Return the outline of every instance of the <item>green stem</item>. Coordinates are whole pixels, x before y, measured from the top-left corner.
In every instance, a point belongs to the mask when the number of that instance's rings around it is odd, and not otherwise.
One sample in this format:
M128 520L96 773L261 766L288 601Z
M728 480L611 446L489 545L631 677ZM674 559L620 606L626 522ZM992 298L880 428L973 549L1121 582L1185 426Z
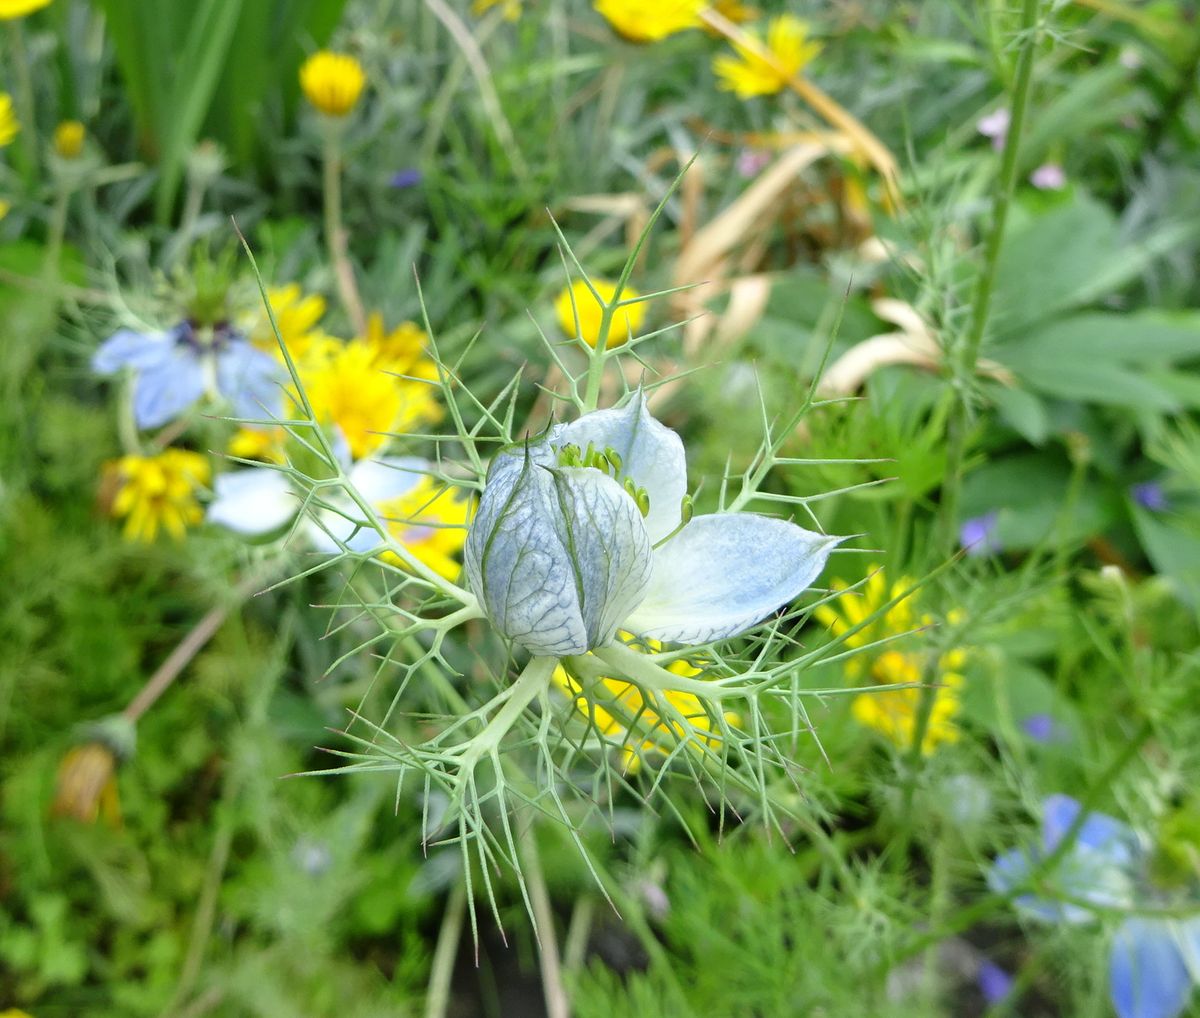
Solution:
M971 419L970 391L988 321L1008 215L1015 189L1019 165L1018 158L1022 131L1028 106L1038 35L1037 27L1040 0L1023 0L1019 50L1009 126L1004 147L992 222L986 243L983 265L974 289L969 330L959 346L955 375L961 390L950 421L947 456L942 493L942 537L946 554L952 553L957 543L957 518L963 468Z
M60 274L61 254L66 228L67 217L72 189L60 184L54 203L48 228L47 241L43 265L43 274L48 279L56 279Z
M528 890L535 926L535 933L539 949L540 965L547 1018L570 1018L570 1005L562 978L562 966L554 926L550 899L537 847L535 825L536 811L531 809L525 823L519 825L518 847L521 857L521 867Z
M453 886L448 899L432 962L426 998L425 1018L445 1018L449 1006L451 985L466 909L466 881L459 880Z
M364 335L366 330L366 317L357 289L353 269L348 259L346 234L342 214L340 137L338 125L326 125L323 155L323 181L324 221L327 246L343 306L357 335Z
M37 164L37 128L32 77L27 50L24 44L20 17L8 21L9 40L12 52L12 63L16 71L16 103L20 126L18 138L18 163L22 176L27 186L32 185Z

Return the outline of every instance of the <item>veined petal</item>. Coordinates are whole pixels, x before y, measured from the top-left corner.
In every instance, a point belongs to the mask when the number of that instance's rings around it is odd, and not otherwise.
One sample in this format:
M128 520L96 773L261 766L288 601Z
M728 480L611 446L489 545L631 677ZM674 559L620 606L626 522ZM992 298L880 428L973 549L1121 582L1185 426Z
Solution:
M277 418L282 415L283 407L282 373L277 361L266 353L254 347L245 339L234 339L217 355L217 389L231 402L233 416L245 419Z
M749 513L697 516L683 530L654 552L652 580L644 600L623 626L640 636L694 645L731 636L747 629L801 593L819 574L838 539L815 533L785 521Z
M1106 814L1090 811L1081 827L1075 843L1099 854L1115 866L1126 866L1130 864L1137 845L1136 836L1129 826ZM1057 794L1046 798L1043 804L1043 836L1045 851L1050 852L1055 849L1080 812L1081 804L1069 795Z
M204 364L189 346L168 346L157 360L140 368L134 385L133 406L135 419L139 428L146 429L158 427L179 416L203 396L206 386Z
M1114 936L1110 960L1110 989L1113 1005L1120 1018L1175 1018L1183 1012L1193 986L1169 921L1130 916L1121 925Z
M656 543L679 527L681 503L687 489L686 459L682 442L677 434L650 415L643 393L639 390L624 407L592 412L571 423L555 427L550 434L550 444L557 448L570 443L585 451L590 442L599 452L611 447L622 459L621 481L627 476L647 492L651 504L644 524L652 543Z
M611 640L620 619L640 601L649 578L651 551L645 525L635 503L617 482L599 470L580 468L555 469L546 462L554 458L545 443L501 454L494 462L465 548L467 578L499 633L534 653L547 656L577 655Z
M168 353L173 345L175 339L167 332L141 333L123 328L115 333L97 348L92 357L92 368L97 374L107 375L115 373L126 366L140 370L156 363Z
M277 470L260 467L228 472L217 476L214 483L215 498L208 506L206 517L209 522L217 524L244 535L255 536L269 533L281 527L294 517L299 507L299 500L285 476Z

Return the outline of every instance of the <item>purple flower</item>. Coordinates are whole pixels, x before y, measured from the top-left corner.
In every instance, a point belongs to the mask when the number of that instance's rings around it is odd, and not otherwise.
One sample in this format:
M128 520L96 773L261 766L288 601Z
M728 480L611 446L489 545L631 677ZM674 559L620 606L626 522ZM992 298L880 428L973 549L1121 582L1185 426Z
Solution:
M968 555L978 557L999 553L1003 548L996 533L999 513L995 509L979 516L969 518L960 524L960 545Z
M156 428L181 415L209 391L228 399L234 417L249 419L280 416L282 409L281 369L273 357L255 348L241 332L225 322L203 330L187 319L167 332L141 333L126 329L116 332L97 349L92 359L92 369L100 375L112 375L128 367L134 372L133 411L138 428Z
M977 974L977 981L981 993L988 1004L993 1005L998 1003L1008 996L1013 986L1013 980L1012 976L995 963L987 959L982 959Z
M422 173L417 168L406 168L395 173L390 179L389 184L392 188L399 189L406 189L418 185L423 179Z
M1169 501L1159 481L1148 481L1132 485L1130 489L1130 495L1137 504L1148 510L1158 512L1166 511L1169 507Z
M976 126L979 133L991 140L993 148L998 151L1004 148L1011 119L1009 108L1001 108L977 120Z
M738 156L736 164L737 171L742 178L748 179L756 176L771 162L771 153L762 150L750 149L743 149Z
M1067 178L1063 169L1060 165L1053 163L1046 163L1036 168L1029 178L1032 185L1040 190L1060 190L1065 187Z
M1048 743L1054 739L1058 731L1058 726L1050 715L1045 713L1039 713L1028 717L1020 724L1026 734L1039 743Z
M1076 924L1090 922L1096 917L1087 904L1109 909L1128 909L1147 902L1152 907L1163 903L1145 883L1151 852L1127 825L1112 817L1092 812L1085 817L1074 842L1055 867L1041 875L1041 883L1057 887L1068 902L1024 892L1012 900L1019 910L1042 921ZM1117 928L1110 950L1110 996L1119 1018L1177 1018L1186 1007L1196 978L1194 961L1200 957L1200 918L1160 918L1129 914ZM1013 892L1024 886L1041 860L1053 853L1080 815L1082 804L1067 795L1055 795L1044 800L1042 845L1030 850L1012 850L996 858L988 875L988 884L999 893Z

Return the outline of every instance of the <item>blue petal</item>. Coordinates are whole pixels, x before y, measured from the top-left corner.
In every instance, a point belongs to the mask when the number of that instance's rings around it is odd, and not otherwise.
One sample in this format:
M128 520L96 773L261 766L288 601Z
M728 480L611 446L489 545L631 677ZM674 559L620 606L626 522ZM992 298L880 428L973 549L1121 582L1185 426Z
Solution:
M1122 866L1130 865L1136 845L1136 837L1129 826L1114 818L1102 813L1090 812L1084 822L1076 839L1076 844L1091 849L1107 858L1113 865ZM1060 842L1079 814L1082 805L1070 796L1059 794L1050 796L1044 801L1043 837L1046 852L1052 852Z
M1184 962L1190 973L1193 983L1200 983L1200 916L1185 920L1179 920L1174 923L1176 937Z
M996 1004L1008 996L1012 989L1014 980L1012 976L998 965L988 959L983 959L980 963L977 975L977 982L981 993L988 1004Z
M280 418L283 410L282 371L274 358L241 339L233 339L217 357L217 389L231 402L233 416L244 419Z
M1126 881L1121 873L1106 865L1095 865L1096 859L1069 857L1063 860L1049 882L1066 892L1069 897L1092 901L1104 905L1126 903ZM1013 905L1028 916L1047 922L1078 924L1088 922L1094 918L1092 912L1082 906L1028 893L1015 896ZM1025 883L1033 867L1040 859L1029 855L1022 850L1012 850L997 857L987 875L988 886L997 893L1007 893Z
M145 429L158 427L179 416L203 395L206 383L204 365L189 346L169 346L158 361L142 369L137 377L134 389L134 416L139 427Z
M147 368L160 361L169 354L174 344L174 339L170 334L162 332L144 333L124 329L115 333L96 350L92 358L92 369L103 376L113 374L125 367L131 367L139 370Z
M1169 921L1130 917L1117 930L1112 946L1110 965L1110 986L1112 1002L1120 1018L1175 1018L1182 1013L1191 991L1191 981Z

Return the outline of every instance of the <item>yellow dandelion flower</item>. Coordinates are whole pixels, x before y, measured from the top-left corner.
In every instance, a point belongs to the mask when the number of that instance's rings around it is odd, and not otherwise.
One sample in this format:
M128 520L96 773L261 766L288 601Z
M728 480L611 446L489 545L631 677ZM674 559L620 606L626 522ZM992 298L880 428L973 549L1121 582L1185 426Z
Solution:
M123 535L129 541L152 543L162 528L176 540L182 539L188 527L198 525L203 520L203 511L196 497L198 490L208 485L211 475L210 465L203 455L190 451L170 448L151 456L127 455L107 466L117 488L111 507L112 516L126 519Z
M333 117L342 117L348 114L357 103L366 83L365 73L360 62L350 55L321 50L307 59L300 69L300 82L303 90L310 103L320 112Z
M371 346L361 339L344 344L327 358L301 368L302 381L317 420L339 429L355 459L370 455L387 441L389 435L410 430L417 424L435 420L440 416L440 408L432 396L432 386L398 378L381 369Z
M284 449L287 433L283 427L242 427L232 437L227 447L228 455L239 458L281 464L286 462Z
M628 41L639 43L655 42L683 30L698 27L701 23L699 15L706 5L703 0L609 0L595 0L594 9L606 19L614 30Z
M882 735L904 751L913 746L922 692L918 685L928 680L925 671L927 652L893 649L889 644L873 655L868 651L849 658L844 667L847 676L856 682L866 677L874 686L912 684L913 688L863 692L853 698L850 711L856 720ZM936 662L932 708L921 748L926 756L940 745L957 741L959 734L956 721L961 705L960 694L965 681L961 671L968 655L961 647L946 651ZM883 570L872 566L873 573L860 592L846 593L831 604L819 606L814 615L838 638L844 635L914 584L907 576L889 586ZM913 594L889 608L884 614L845 638L845 646L858 649L911 631L919 624L931 623L929 615L918 617ZM954 625L962 621L962 612L949 612L948 620ZM844 590L846 585L837 580L833 588Z
M584 281L577 280L558 294L554 306L559 326L567 336L577 336L593 348L598 343L603 309ZM630 335L636 336L645 316L645 304L637 303L620 308L613 316L606 346L611 349L626 342ZM604 303L610 302L616 293L616 284L602 280L593 280L592 284ZM639 293L627 286L622 293L622 299L638 298Z
M807 24L791 15L780 15L770 22L764 44L760 35L750 32L760 47L753 47L734 42L738 56L722 55L714 58L713 67L721 88L733 92L742 99L760 95L771 95L780 92L821 50L821 45L810 39ZM763 46L770 54L771 60L758 51Z
M9 145L19 132L20 126L14 111L12 97L7 92L0 92L0 148Z
M376 509L391 535L419 560L447 579L456 580L462 568L456 557L461 551L473 511L471 499L460 497L435 479L426 477L401 497L379 504ZM393 552L384 552L383 559L398 565L402 562Z
M118 826L120 822L120 809L116 778L116 756L111 748L100 742L90 742L70 749L64 757L58 769L55 794L51 809L52 815L72 818L90 824L102 819L110 826Z
M285 286L268 288L267 294L279 333L288 350L297 361L323 356L340 346L338 341L321 330L317 324L326 311L326 301L321 295L304 293L299 285L293 283ZM266 310L260 306L251 321L248 330L251 341L261 349L282 356Z
M0 0L0 20L10 20L20 18L48 6L51 0Z
M518 21L522 13L522 0L474 0L472 7L472 14L477 17L484 15L488 11L498 6L502 7L504 19L513 22Z
M743 3L739 0L718 0L710 5L710 9L735 25L739 25L756 19L760 13L758 9ZM722 33L708 25L704 23L704 31L713 37L722 38Z
M720 743L720 734L701 735L713 732L713 720L699 697L689 692L669 690L661 694L642 690L632 683L620 679L604 677L600 684L604 702L599 702L585 692L582 684L560 664L553 673L554 684L568 696L601 736L620 747L623 772L636 773L646 755L666 755L677 740L686 738L697 746L714 747ZM683 677L692 677L701 673L700 669L681 658L668 665L667 670ZM736 713L724 712L727 724L737 726L741 721ZM655 653L661 650L661 644L649 639L645 644L648 651ZM663 695L673 710L666 710L656 698ZM631 634L621 632L622 639L633 640ZM675 720L674 711L684 720Z
M86 134L85 126L79 120L67 120L59 123L54 131L53 140L54 150L59 157L66 160L74 160L82 153Z

